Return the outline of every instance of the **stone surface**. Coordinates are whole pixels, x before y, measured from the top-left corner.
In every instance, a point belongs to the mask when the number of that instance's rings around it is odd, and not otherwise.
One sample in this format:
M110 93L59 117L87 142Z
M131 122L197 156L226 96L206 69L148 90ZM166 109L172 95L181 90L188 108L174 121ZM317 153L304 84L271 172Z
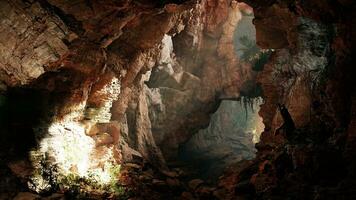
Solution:
M95 1L83 1L69 2L58 0L30 1L1 2L1 19L4 48L1 63L1 80L7 86L24 86L39 92L43 96L44 104L39 112L44 114L39 120L41 124L24 124L28 130L34 130L33 135L40 148L34 148L31 155L35 173L30 182L31 189L38 192L49 191L56 186L52 178L71 173L86 177L94 172L107 179L107 166L122 163L148 163L161 170L167 170L166 160L177 157L179 145L185 142L200 128L209 125L209 115L215 111L219 103L220 94L237 96L239 85L235 86L231 83L239 79L237 59L232 52L232 35L239 18L239 11L235 1L231 6L228 1L190 2L178 5L171 4L159 7L157 2L141 1L107 1L103 3ZM16 41L21 41L20 46L11 57L9 53ZM54 176L45 176L49 170ZM221 47L229 44L227 50ZM10 40L5 40L8 34Z
M183 192L181 195L181 199L186 200L191 200L195 199L191 193L187 192Z
M194 190L193 191L197 189L198 187L204 183L204 181L200 179L194 179L190 181L189 180L188 186L189 184L190 189Z
M15 174L20 177L24 178L30 176L32 174L32 170L31 163L21 160L22 161L13 162L9 163L8 166L14 174Z
M38 200L42 198L38 195L32 193L26 192L22 192L18 194L14 197L14 200Z
M97 135L94 138L96 145L97 146L108 145L113 143L114 141L112 137L107 133L101 133Z
M348 0L332 1L266 1L244 0L254 8L257 44L266 49L276 49L268 63L257 77L246 63L241 63L233 51L233 33L246 5L226 0L192 1L181 4L162 5L162 1L79 1L48 0L34 1L0 1L0 67L1 93L12 100L1 107L2 116L6 123L1 123L1 175L1 189L11 198L19 192L30 189L39 192L48 192L56 188L54 178L67 173L79 174L89 178L88 172L100 172L107 181L109 176L107 166L128 163L137 163L140 168L121 171L122 185L133 188L139 200L148 196L154 199L172 199L179 196L189 199L210 194L219 199L284 199L288 198L305 199L341 198L345 199L354 197L355 164L354 115L354 72L350 56L354 41L353 22L355 18L353 1ZM176 160L179 146L186 142L200 129L208 127L211 114L216 111L222 98L236 99L240 96L241 86L258 81L263 89L264 104L259 112L266 127L257 146L257 158L245 164L239 164L234 172L222 177L216 190L192 191L187 193L168 187L160 170L167 169L166 161ZM295 121L297 129L292 139L273 133L284 123L276 108L276 103L285 103ZM21 172L19 165L10 167L15 173L10 172L7 165L15 161L29 159L33 164L33 177L27 178ZM157 170L154 174L155 184L139 184L138 178L142 165ZM107 141L96 147L93 139L102 133L107 133ZM92 196L102 200L110 197L102 191L89 191ZM29 188L24 188L22 183L29 183ZM183 1L163 1L169 3Z
M318 198L323 199L337 198L352 199L356 195L350 180L351 173L346 174L345 170L348 153L342 150L344 145L341 141L345 141L347 125L343 123L351 104L338 104L341 95L344 103L349 102L353 95L345 95L350 88L352 74L340 75L346 73L351 73L348 59L344 60L339 57L342 49L330 49L331 45L338 37L330 33L337 31L346 41L349 35L340 30L335 30L331 24L339 19L335 15L342 5L331 8L329 3L324 1L316 3L321 10L317 12L310 11L310 7L300 1L292 2L283 2L271 1L265 2L245 1L254 7L257 42L262 48L275 48L281 50L276 50L271 59L257 79L263 87L265 103L261 107L260 113L266 127L261 136L261 141L255 146L258 150L257 157L250 166L240 169L235 167L236 172L228 173L220 181L220 185L227 189L225 199L253 199L257 197L271 199L287 198L308 199ZM285 103L298 129L292 133L293 137L289 137L273 134L284 123L276 107L276 103ZM343 62L334 62L333 55L337 57ZM350 16L350 12L346 12L339 15ZM339 23L350 24L347 20ZM345 191L349 191L348 195L344 195ZM303 185L302 189L296 185ZM274 191L286 191L280 193ZM347 56L348 52L342 56ZM341 188L338 184L342 184Z
M0 51L1 55L0 60L1 80L6 82L7 85L12 86L26 84L42 75L46 70L50 70L50 65L63 57L69 51L68 46L62 41L69 36L70 32L65 24L57 17L42 8L38 2L24 4L20 1L2 1L0 5L0 25L1 29L0 33Z

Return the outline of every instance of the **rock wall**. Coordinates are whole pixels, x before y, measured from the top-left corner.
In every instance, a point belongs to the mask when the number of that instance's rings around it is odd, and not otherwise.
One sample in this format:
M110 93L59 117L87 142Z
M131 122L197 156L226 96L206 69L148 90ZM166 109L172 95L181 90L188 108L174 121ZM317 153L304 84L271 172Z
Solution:
M68 47L63 40L70 40L71 33L67 26L56 16L52 15L42 8L38 2L28 5L26 5L19 1L1 1L1 42L1 58L0 62L1 68L1 80L5 82L8 86L22 85L27 84L31 81L37 78L44 73L51 63L56 61L62 56L68 52Z
M261 142L256 145L258 152L255 161L231 169L221 181L222 191L230 190L230 195L225 195L225 199L233 199L237 196L241 198L282 199L288 198L303 199L354 199L356 192L352 178L354 170L349 156L352 151L348 145L354 141L350 139L353 118L351 109L355 88L353 78L354 73L351 67L350 50L354 44L351 38L354 33L344 29L352 26L351 19L353 15L350 9L355 4L345 1L332 3L325 1L317 1L310 4L302 1L289 2L269 1L264 3L255 1L245 1L254 8L257 44L264 48L271 48L275 49L270 61L264 67L263 72L259 74L257 80L262 85L265 103L261 107L260 113L262 117L266 128L261 137ZM296 130L292 132L280 128L284 122L277 108L277 103L285 104L296 126ZM314 11L317 7L318 12Z
M1 150L2 168L7 169L5 177L12 177L10 171L21 179L12 180L15 186L19 180L25 183L20 187L7 187L5 182L0 184L5 193L20 190L22 186L37 192L52 192L71 175L107 182L116 177L109 173L115 165L131 162L144 163L148 162L156 168L167 169L166 162L175 158L180 144L186 141L199 129L208 126L211 114L217 109L221 98L239 98L239 85L245 81L240 75L240 69L233 45L233 34L241 15L238 4L234 1L190 1L179 5L152 1L78 1L72 2L56 0L20 1L5 1L1 2L1 43L0 70L2 97L6 98L2 108L6 120L1 125L3 132L1 139L4 144ZM27 143L20 153L17 147L19 138L31 138L31 143ZM34 110L20 109L18 113L10 112L18 103L27 107L36 105ZM38 113L31 121L26 121L33 112ZM28 100L24 99L29 93L34 94Z
M254 159L256 151L255 146L259 139L264 127L262 120L259 116L258 113L262 99L256 96L254 97L239 95L243 97L231 96L226 94L219 97L223 100L217 110L212 116L208 127L200 130L184 144L180 145L179 152L179 158L189 165L192 165L190 171L195 171L196 173L192 175L206 180L215 181L227 167L242 160L247 160ZM255 85L252 83L259 71L251 70L255 64L255 57L260 56L261 51L255 44L255 29L252 23L253 13L247 5L246 9L241 8L243 5L240 4L241 13L241 18L238 22L231 40L234 45L234 50L239 61L240 68L239 73L247 81L242 84L242 94L245 90L249 95L246 85Z
M149 163L156 168L167 170L166 161L172 161L177 155L179 145L187 141L197 131L208 126L211 113L216 111L222 99L237 99L255 83L256 73L251 73L249 66L241 64L236 56L233 43L234 31L244 5L228 0L188 1L113 1L67 1L57 0L11 1L1 0L0 5L0 37L1 143L1 177L0 187L3 195L30 189L37 192L50 192L72 188L68 183L71 174L92 178L96 181L109 182L118 175L111 173L119 163ZM352 198L355 193L355 164L354 109L355 95L353 74L350 57L355 38L354 30L349 31L355 17L354 3L348 0L338 1L261 1L246 0L254 9L257 44L262 48L275 49L270 61L256 78L263 90L264 103L260 111L266 128L257 147L258 151L256 160L237 165L221 182L215 196L224 199L240 197L268 199L293 197L297 199ZM280 134L274 134L283 121L276 108L276 103L285 103L297 127L293 135L282 130Z
M233 51L232 40L232 35L235 29L234 28L240 18L237 6L229 9L236 9L230 16L225 16L226 23L221 18L218 27L204 27L210 24L212 26L212 22L204 22L207 16L211 16L211 12L218 12L214 9L222 9L218 15L227 14L229 8L226 3L222 2L214 8L209 3L200 5L192 17L193 21L188 23L188 26L183 31L172 38L168 36L163 39L163 49L161 59L153 69L149 80L147 84L155 94L159 94L156 99L161 98L160 105L154 105L151 111L154 135L158 144L168 160L176 157L179 144L186 142L197 130L208 125L210 119L209 114L215 111L219 104L219 98L223 96L234 98L238 97L238 85L235 85L240 79L238 72L239 68L236 57ZM230 41L230 50L223 49L219 50L219 45L222 45ZM226 27L226 31L212 35L208 35L212 31L217 31L223 27ZM230 24L234 27L228 28Z

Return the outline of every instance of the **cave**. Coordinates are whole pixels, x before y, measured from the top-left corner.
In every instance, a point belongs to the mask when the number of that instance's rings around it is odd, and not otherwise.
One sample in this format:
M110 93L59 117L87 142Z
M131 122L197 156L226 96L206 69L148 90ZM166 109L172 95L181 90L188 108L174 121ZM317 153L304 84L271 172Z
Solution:
M0 199L30 200L35 199L123 199L152 200L181 199L185 200L282 199L356 199L356 151L355 104L356 96L353 64L355 3L351 0L284 1L228 0L101 0L0 0Z
M217 110L211 115L210 119L209 126L200 130L196 133L184 143L179 146L178 153L178 160L183 162L181 164L190 174L189 176L209 182L216 182L218 178L223 172L230 165L248 160L253 160L256 156L256 151L255 144L259 142L260 136L264 128L262 118L257 114L263 101L263 93L262 89L256 81L256 76L261 69L260 65L265 64L261 55L265 53L255 43L256 33L255 28L252 21L254 16L251 8L249 9L241 9L241 17L236 23L235 31L233 33L234 51L239 63L241 73L245 80L239 88L239 94L220 94L219 98L221 101Z
M264 128L262 120L258 115L259 107L262 103L262 98L258 99L254 99L252 103L246 105L244 100L236 101L232 101L226 100L222 101L218 109L211 117L210 123L208 127L200 130L195 134L185 143L180 146L179 153L179 157L185 167L191 174L190 176L210 182L216 182L217 179L224 171L230 165L248 160L253 160L256 156L256 151L255 144L259 142L260 136Z

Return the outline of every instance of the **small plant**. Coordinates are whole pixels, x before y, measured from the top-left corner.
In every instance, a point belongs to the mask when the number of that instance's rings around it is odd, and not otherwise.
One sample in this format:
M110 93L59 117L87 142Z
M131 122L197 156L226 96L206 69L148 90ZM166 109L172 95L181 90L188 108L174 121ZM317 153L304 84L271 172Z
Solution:
M112 177L110 181L109 185L111 192L112 192L119 198L127 199L125 198L128 197L127 188L126 188L120 184L119 185L118 178L119 174L120 176L121 166L122 165L115 165L110 168L110 176Z
M102 183L99 178L100 174L94 172L88 173L88 177L82 177L76 174L72 173L61 177L56 180L58 180L59 188L67 192L71 196L76 198L90 196L91 193L106 195L114 195L118 199L127 199L129 196L128 189L120 184L118 181L118 176L120 175L121 165L115 165L108 163L105 168L108 172L110 177L110 181L106 183Z
M238 51L242 51L241 59L246 62L251 61L251 60L255 55L259 53L260 49L256 44L256 42L245 35L245 36L240 37L239 40L240 42L244 47L237 50Z
M58 174L58 167L54 164L50 163L49 161L44 154L41 153L36 151L32 151L29 153L30 159L31 161L35 169L34 169L32 174L28 181L28 185L30 189L37 192L38 193L46 193L55 191L57 187L56 180L56 178Z
M256 42L245 35L239 38L240 43L245 47L238 49L238 51L242 51L241 60L252 64L252 69L255 71L262 71L264 66L268 61L273 50L269 49L265 50L260 49L257 45Z
M257 55L257 57L251 62L253 63L252 68L255 71L262 71L264 67L264 66L268 61L271 55L272 51L273 50L261 50Z

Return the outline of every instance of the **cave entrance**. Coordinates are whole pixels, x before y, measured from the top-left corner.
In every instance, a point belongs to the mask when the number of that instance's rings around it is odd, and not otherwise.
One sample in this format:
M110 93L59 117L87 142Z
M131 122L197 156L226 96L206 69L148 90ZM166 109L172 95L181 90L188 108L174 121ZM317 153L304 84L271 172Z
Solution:
M216 112L212 115L210 125L206 128L199 131L186 143L180 147L180 158L187 163L191 164L192 168L196 170L197 177L202 179L213 180L217 178L221 175L225 168L240 161L253 159L257 150L255 149L255 145L259 140L260 135L264 128L262 119L258 114L259 108L263 100L260 98L255 98L248 102L243 99L239 101L224 100Z

